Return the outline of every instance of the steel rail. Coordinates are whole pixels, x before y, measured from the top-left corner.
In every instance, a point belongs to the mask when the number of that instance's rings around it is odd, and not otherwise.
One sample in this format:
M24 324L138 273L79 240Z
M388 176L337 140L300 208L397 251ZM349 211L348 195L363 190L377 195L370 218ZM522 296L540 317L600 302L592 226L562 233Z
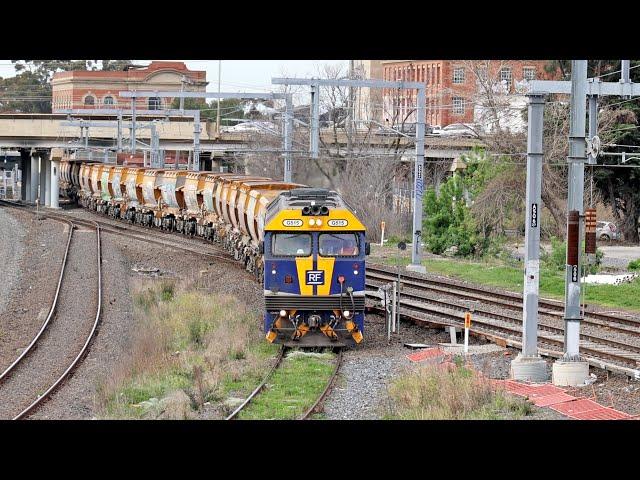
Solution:
M66 268L68 255L75 225L71 222L67 220L58 220L66 223L69 227L69 233L64 255L61 265L60 273L56 289L49 313L42 325L40 329L29 344L11 365L8 366L0 375L0 383L4 380L7 375L17 366L28 353L30 353L48 326L55 312L64 275Z
M491 298L481 299L487 303L492 303L516 310L521 310L522 295L516 293L498 292L474 286L460 285L453 281L439 281L420 277L404 272L402 282L411 285L424 284L415 288L431 289L445 294L449 290L455 290L471 292L505 300L515 302L514 304L504 303ZM595 325L602 325L586 318L597 319L604 321L640 328L640 320L624 318L618 316L585 310L585 318L584 322L589 322ZM397 278L397 272L375 265L367 264L367 276L371 271L371 277L377 276L381 277L380 272L390 280ZM540 305L561 313L564 307L562 303L547 299L540 299ZM640 334L640 330L634 331L610 325L605 325L610 328L629 333ZM459 296L478 300L477 296L458 292L448 292ZM541 314L562 316L562 314L542 310ZM412 279L407 282L407 278Z
M53 393L60 384L64 381L77 365L88 350L90 344L100 323L102 310L102 259L100 226L95 222L97 251L97 275L98 279L97 292L98 300L95 318L92 328L80 352L69 366L55 382L48 389L26 408L12 419L18 420L26 417L38 406Z
M299 419L304 420L308 419L313 412L317 409L324 400L331 389L334 383L337 376L342 363L343 357L343 353L342 349L340 349L337 356L334 370L331 377L328 382L325 388L320 395L313 404Z
M230 415L225 418L225 420L230 420L235 419L240 412L263 390L267 382L282 362L284 354L287 349L286 347L282 346L276 359L276 361L269 371L265 376L262 381L251 393Z
M585 360L594 366L640 379L640 372L637 361L632 360L627 357L621 356L613 352L596 349L592 346L581 346L582 351L591 355L585 355ZM410 304L403 300L400 305L406 312L401 315L419 324L432 324L440 326L452 326L459 327L464 323L462 318L449 312L436 308L431 308L425 305ZM510 345L511 346L520 347L521 330L509 326L492 323L486 319L476 317L469 332L485 337L502 346ZM538 335L540 343L552 346L561 347L559 351L544 349L538 349L543 354L557 357L561 357L564 343L562 338L552 338L542 334ZM429 320L418 317L410 312L414 311L434 317L439 317L443 321ZM371 309L384 313L384 309L380 307L370 307ZM459 309L459 305L451 304L449 310ZM368 296L378 299L370 290ZM606 362L602 357L608 360L613 360L618 363ZM629 363L634 363L635 368L629 367ZM509 323L503 320L497 320L505 323ZM626 364L626 366L620 365L620 363Z
M596 335L581 333L580 339L617 348L638 354L640 354L640 346L638 346L601 337ZM467 311L467 307L450 302L422 297L411 292L403 291L401 297L414 299L419 301L454 309L462 312ZM522 325L522 319L514 316L509 316L492 312L476 307L473 313L489 318L493 318L500 321ZM547 324L543 322L539 322L538 327L541 330L557 334L564 334L564 329ZM382 285L367 283L366 286L376 289ZM640 332L635 332L637 337Z

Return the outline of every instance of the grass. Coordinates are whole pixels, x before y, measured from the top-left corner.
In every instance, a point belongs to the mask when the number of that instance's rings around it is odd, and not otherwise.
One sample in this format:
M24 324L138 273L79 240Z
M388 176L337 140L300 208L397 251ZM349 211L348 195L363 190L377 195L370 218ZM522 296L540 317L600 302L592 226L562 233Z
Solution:
M501 389L494 388L487 379L458 362L451 366L428 365L402 375L393 381L389 388L390 403L389 412L384 418L406 420L485 420L518 419L530 414L532 410L531 404L523 399L513 397L507 394Z
M524 264L509 263L496 259L487 260L441 259L435 259L429 258L422 261L428 272L456 278L474 283L494 286L517 292L522 292L524 277ZM589 304L640 311L640 279L636 279L632 282L619 285L585 285L584 299ZM565 280L563 271L541 266L540 277L540 294L545 297L559 299L564 299ZM372 259L372 261L384 263L390 265L408 265L411 261L406 256L399 259L393 257Z
M328 353L319 354L315 353L305 353L301 351L294 351L286 357L270 379L266 389L255 398L239 415L239 419L297 419L309 408L325 388L334 369L334 363L335 355Z
M206 406L215 410L220 418L231 410L225 403L230 397L244 397L258 384L270 360L277 351L277 347L265 342L254 314L233 297L207 294L193 289L193 283L187 282L179 286L165 280L148 283L134 291L134 314L136 327L129 353L109 377L99 382L96 400L100 418L134 419L163 418L194 418Z

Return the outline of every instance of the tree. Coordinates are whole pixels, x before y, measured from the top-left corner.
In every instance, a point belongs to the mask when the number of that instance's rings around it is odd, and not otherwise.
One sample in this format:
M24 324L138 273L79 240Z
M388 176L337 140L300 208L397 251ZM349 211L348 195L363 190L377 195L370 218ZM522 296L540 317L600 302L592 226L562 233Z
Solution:
M119 70L132 63L129 60L12 60L17 76L0 80L0 109L4 112L43 113L51 113L51 100L52 96L51 81L54 73L62 71L85 70Z

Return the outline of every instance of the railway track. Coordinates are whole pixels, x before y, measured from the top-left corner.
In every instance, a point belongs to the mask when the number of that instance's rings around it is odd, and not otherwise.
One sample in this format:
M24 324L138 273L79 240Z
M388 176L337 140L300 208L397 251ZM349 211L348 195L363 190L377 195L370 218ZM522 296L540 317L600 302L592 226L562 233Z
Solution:
M400 309L402 316L419 324L431 324L435 326L449 325L459 327L463 326L463 314L468 308L470 299L481 304L495 305L508 309L521 311L522 307L509 300L517 298L517 294L502 293L465 285L447 283L407 274L403 272L401 282L406 286L401 295ZM613 340L594 334L581 334L581 351L588 362L594 366L640 379L640 347L629 343ZM522 322L521 315L506 315L493 312L479 306L475 306L471 332L504 346L521 347ZM558 358L562 356L564 341L564 330L541 320L539 324L538 341L541 346L540 350L542 354ZM627 327L637 321L605 314L591 315L595 312L589 312L590 317L597 319L583 322L599 328L624 332L629 335L640 336L640 331ZM367 295L371 298L379 298L376 292L381 285L398 278L393 270L377 266L367 266ZM419 292L428 292L459 297L458 301L430 298ZM381 308L373 308L381 312ZM544 306L541 313L545 314Z
M275 372L281 365L286 353L289 349L283 346L280 350L275 363L258 386L251 393L230 415L226 417L226 420L233 420L238 418L238 416L265 388ZM311 406L305 410L298 420L304 420L309 419L314 412L319 408L331 389L341 366L343 357L342 350L339 350L335 362L335 366L331 376L326 386Z
M38 213L47 218L63 221L71 221L78 225L89 226L96 224L100 226L102 232L136 240L201 256L209 259L232 264L240 268L239 262L231 257L229 253L204 240L197 238L187 238L175 232L163 232L135 225L122 225L116 220L105 219L95 220L84 219L77 216L59 212L48 211ZM35 208L26 205L0 200L0 204L31 213L36 214Z
M87 353L100 322L102 307L102 259L100 226L96 224L92 225L96 235L95 262L93 267L87 263L87 257L69 253L85 241L75 242L78 235L76 224L66 219L60 219L70 228L56 291L48 315L40 329L29 344L14 362L0 374L0 409L3 415L15 420L27 418L50 397L73 372ZM86 316L84 324L72 314L79 305L87 306L92 293L95 297L96 305L95 315ZM95 288L88 287L92 292L82 297L68 283L86 284L85 277L93 277L97 279ZM84 337L75 331L82 327L90 331ZM58 355L61 360L57 362L53 355Z

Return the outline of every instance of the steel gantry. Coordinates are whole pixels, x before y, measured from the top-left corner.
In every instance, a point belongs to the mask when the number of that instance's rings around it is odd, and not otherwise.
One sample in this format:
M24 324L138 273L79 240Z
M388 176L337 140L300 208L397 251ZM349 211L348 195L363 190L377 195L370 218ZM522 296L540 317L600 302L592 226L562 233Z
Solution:
M311 94L310 156L318 159L320 134L319 121L320 86L380 88L417 90L416 123L416 137L415 141L416 149L414 171L413 231L413 244L411 264L406 268L410 270L424 272L425 268L421 263L422 203L424 184L424 153L426 90L426 84L417 82L390 81L367 79L363 80L341 79L326 79L272 78L272 84L285 85L310 85Z
M132 107L132 111L135 116L135 106L137 98L194 98L243 99L256 99L271 100L280 99L285 100L285 113L283 131L284 181L288 182L292 182L292 155L293 115L292 94L240 92L242 93L230 92L199 92L169 91L122 91L118 94L123 98L131 98ZM199 110L193 110L189 112L198 112L197 117L197 122L194 118L194 153L193 157L194 169L199 170L199 145L200 123Z
M523 330L522 353L512 363L511 377L539 381L546 379L546 364L538 357L537 337L538 317L541 195L543 148L543 120L545 97L549 94L571 94L571 102L568 165L569 169L567 211L578 211L579 225L576 246L567 241L567 262L565 272L565 336L563 357L554 364L553 379L555 384L574 385L582 383L588 375L588 364L581 361L579 350L580 323L582 316L580 305L581 291L580 279L581 265L581 255L569 255L569 248L579 248L583 236L584 170L585 163L593 164L597 163L599 141L597 134L598 96L620 96L629 98L640 95L640 85L630 81L629 70L629 61L622 61L621 78L620 82L603 82L598 78L587 79L587 60L572 60L571 81L549 81L535 80L530 82L528 114L527 188L526 195L527 208L525 231L525 262L523 304ZM586 110L587 98L589 106L589 139L586 138ZM567 220L568 232L570 219L568 213Z

